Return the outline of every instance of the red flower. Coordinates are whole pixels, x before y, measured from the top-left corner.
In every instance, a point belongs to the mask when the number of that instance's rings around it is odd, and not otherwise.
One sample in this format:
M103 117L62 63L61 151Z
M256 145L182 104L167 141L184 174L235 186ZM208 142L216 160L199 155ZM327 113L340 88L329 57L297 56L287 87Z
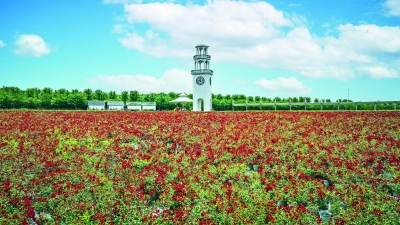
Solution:
M27 216L30 218L34 218L35 217L35 213L33 208L31 207L29 208L28 209Z
M209 214L209 212L204 212L204 210L201 214L201 216L204 216Z
M228 213L233 213L234 211L234 209L230 207L231 208L229 208L225 211Z

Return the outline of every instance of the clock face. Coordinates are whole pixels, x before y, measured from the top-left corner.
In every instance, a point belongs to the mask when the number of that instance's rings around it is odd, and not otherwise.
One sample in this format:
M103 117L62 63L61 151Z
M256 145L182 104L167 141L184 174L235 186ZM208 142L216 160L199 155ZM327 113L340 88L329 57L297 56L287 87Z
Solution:
M205 81L204 77L200 76L196 78L196 83L199 85L203 85Z

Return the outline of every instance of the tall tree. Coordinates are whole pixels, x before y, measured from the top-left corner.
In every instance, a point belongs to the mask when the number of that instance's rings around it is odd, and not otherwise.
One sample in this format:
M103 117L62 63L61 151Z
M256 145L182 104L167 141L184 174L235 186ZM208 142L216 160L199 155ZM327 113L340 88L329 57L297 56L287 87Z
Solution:
M86 89L85 88L83 92L86 94L87 97L87 100L92 100L93 98L93 91L89 88Z
M11 94L4 90L4 88L3 87L0 91L0 107L4 109L7 109L12 108L13 103L12 94Z
M241 94L237 97L242 100L246 100L246 96L247 95Z
M61 95L68 95L69 93L69 91L67 89L63 88L62 88L58 90L57 89L57 93Z
M49 91L44 89L43 90L43 91L40 96L40 107L44 109L51 109L52 98L52 94L47 92Z
M171 100L178 98L180 96L178 94L173 92L169 92L168 95Z
M25 92L26 97L31 98L39 98L40 90L41 89L35 88L27 88Z
M42 93L47 94L52 94L53 92L54 91L50 88L48 87L44 87L46 88L43 88Z
M154 93L150 93L148 94L144 97L144 100L147 102L154 102L156 98L156 94Z
M106 100L107 96L107 93L106 93L99 89L95 90L94 94L94 98L97 100Z
M124 104L125 106L128 99L128 92L127 91L123 91L121 94L122 102L123 100Z
M68 100L68 105L69 109L80 109L82 110L87 109L87 96L85 93L81 92L76 92L78 93L71 93L68 97L67 102Z
M110 91L108 94L108 99L113 100L117 100L117 95L115 91Z
M57 109L69 109L68 104L68 94L67 96L66 92L58 90L59 91L55 91L53 96L52 103L53 107L55 107Z
M129 101L133 101L134 102L139 100L139 92L135 90L131 91L129 93Z

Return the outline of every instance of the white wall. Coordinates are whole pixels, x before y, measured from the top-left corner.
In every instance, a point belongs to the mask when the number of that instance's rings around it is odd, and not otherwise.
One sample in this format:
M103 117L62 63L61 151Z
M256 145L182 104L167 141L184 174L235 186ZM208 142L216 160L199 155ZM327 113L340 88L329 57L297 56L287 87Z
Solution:
M135 106L127 106L127 109L130 110L141 110L141 106L139 105Z
M208 74L200 74L198 75L192 75L193 77L193 111L201 111L201 106L199 103L199 99L203 99L204 107L204 111L211 111L212 105L212 81L210 86L210 77L212 80L212 75ZM198 77L200 76L204 77L205 81L203 85L198 85L196 82L197 77Z
M89 110L104 110L104 106L92 106L90 105L88 106Z
M156 110L156 106L151 106L143 105L143 110Z
M108 109L111 110L123 110L124 108L124 106L108 106Z

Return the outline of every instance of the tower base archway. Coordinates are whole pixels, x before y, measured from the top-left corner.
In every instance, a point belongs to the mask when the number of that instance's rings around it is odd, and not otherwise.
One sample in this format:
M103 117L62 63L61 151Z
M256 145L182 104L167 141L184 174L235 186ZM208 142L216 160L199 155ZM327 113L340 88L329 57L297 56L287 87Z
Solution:
M198 98L200 99L197 99L197 101L193 101L194 105L195 104L193 108L193 111L204 111L204 102L202 98Z

